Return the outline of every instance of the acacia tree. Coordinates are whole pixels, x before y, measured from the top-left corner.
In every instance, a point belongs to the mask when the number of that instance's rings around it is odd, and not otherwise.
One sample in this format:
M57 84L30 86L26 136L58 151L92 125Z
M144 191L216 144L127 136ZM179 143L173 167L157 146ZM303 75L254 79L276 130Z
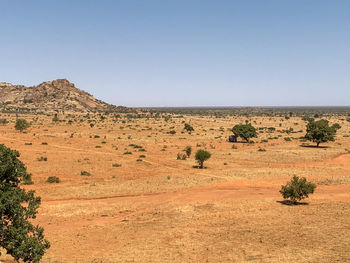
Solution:
M15 125L15 129L20 131L21 132L26 129L30 127L30 123L28 122L24 119L17 119Z
M252 138L257 137L257 133L255 127L253 127L250 123L248 124L241 124L235 125L232 129L232 131L236 137L240 137L249 142L250 138Z
M198 150L196 153L195 158L197 161L199 165L199 168L202 169L203 169L203 167L204 161L208 160L211 156L211 153L207 152L209 151L202 150Z
M328 120L322 119L321 120L309 122L306 127L306 132L305 139L315 142L317 147L319 147L319 144L322 143L330 141L334 141L335 136L337 129L337 125L336 127L332 126L329 126L329 124Z
M42 227L33 225L30 220L36 218L37 210L41 202L41 198L36 196L34 191L27 191L19 186L23 181L31 175L26 172L24 164L18 158L20 154L16 151L8 148L1 144L0 147L0 215L1 219L0 224L0 247L4 248L8 254L14 257L15 260L22 260L25 262L39 262L45 252L50 246L49 242L44 239L43 231Z
M285 185L281 187L280 193L281 193L284 199L290 199L290 201L294 204L303 199L308 197L308 195L314 193L314 191L316 187L316 185L312 183L307 181L305 177L299 178L298 176L294 175L290 182L289 182Z

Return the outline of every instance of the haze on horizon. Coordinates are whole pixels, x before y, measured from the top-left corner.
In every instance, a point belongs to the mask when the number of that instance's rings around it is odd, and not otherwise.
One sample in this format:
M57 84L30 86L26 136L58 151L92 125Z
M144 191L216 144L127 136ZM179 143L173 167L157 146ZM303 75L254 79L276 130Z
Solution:
M111 1L69 0L51 1L29 1L5 0L0 2L1 16L0 31L2 38L0 45L0 81L31 86L53 79L66 78L78 87L107 102L117 105L154 107L159 106L317 106L323 105L350 106L350 1L343 0L331 1L232 1L226 0L210 1L190 0Z

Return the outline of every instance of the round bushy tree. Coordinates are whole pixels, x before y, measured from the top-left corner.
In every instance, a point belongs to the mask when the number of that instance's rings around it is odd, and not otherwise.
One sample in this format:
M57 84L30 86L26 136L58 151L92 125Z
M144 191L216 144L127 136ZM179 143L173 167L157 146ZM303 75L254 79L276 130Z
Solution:
M184 129L189 133L190 133L195 130L194 129L190 124L189 124L185 123L184 125Z
M20 131L21 132L26 129L30 127L30 123L28 122L24 119L17 119L15 125L15 129Z
M18 159L19 153L6 147L1 144L0 147L0 215L1 219L0 224L0 247L5 249L7 253L13 256L16 261L21 260L25 262L39 262L45 252L50 246L49 242L44 239L43 231L42 227L33 225L30 220L36 218L37 210L40 205L41 201L40 197L36 197L34 191L27 191L19 186L23 181L30 176L26 171L24 164Z
M319 147L319 144L322 143L330 141L334 141L335 135L337 130L336 127L329 126L329 124L328 120L322 119L321 120L309 122L306 127L306 132L305 139L315 142L317 147Z
M211 153L207 152L209 151L202 150L198 150L196 153L195 158L197 161L199 165L199 168L203 168L204 161L208 160L211 156Z
M280 193L281 193L284 199L290 199L291 203L296 203L301 200L308 197L308 195L314 193L314 191L316 187L316 185L312 183L307 181L305 177L299 178L298 176L294 175L290 182L289 182L285 185L281 187Z
M250 123L248 124L241 124L235 125L232 129L232 131L236 137L240 137L249 142L249 139L252 138L257 137L257 133L255 127L253 127Z

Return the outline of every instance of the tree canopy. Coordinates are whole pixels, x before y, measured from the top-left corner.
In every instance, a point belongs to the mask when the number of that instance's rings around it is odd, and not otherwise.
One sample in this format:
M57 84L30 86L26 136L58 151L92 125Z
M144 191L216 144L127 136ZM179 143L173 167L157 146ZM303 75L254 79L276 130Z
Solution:
M25 262L39 262L45 252L50 246L49 242L44 239L43 231L42 227L33 225L30 220L36 218L37 210L40 205L41 201L40 197L35 196L35 191L27 191L19 186L29 176L24 165L18 158L20 154L16 151L8 148L1 144L0 147L0 215L1 219L0 224L0 247L4 248L8 254L12 255L16 261L21 259Z
M24 119L17 119L15 125L15 129L21 131L21 132L26 129L30 127L30 123L28 122Z
M211 156L211 153L207 152L209 151L203 150L198 150L196 153L195 158L197 161L199 165L199 168L203 168L204 161L208 160Z
M330 126L328 120L322 119L321 120L309 122L306 127L306 132L305 139L315 142L317 147L319 147L319 144L322 143L330 141L334 141L336 132L338 127Z
M249 142L249 139L252 138L257 137L257 133L255 128L250 124L237 124L239 125L235 125L232 129L232 133L233 132L235 136L240 137Z
M307 181L305 177L299 178L298 176L294 175L290 182L289 182L285 185L281 187L280 193L281 193L284 199L290 199L291 202L296 203L296 202L308 197L308 195L314 193L314 191L316 187L316 185L312 183Z

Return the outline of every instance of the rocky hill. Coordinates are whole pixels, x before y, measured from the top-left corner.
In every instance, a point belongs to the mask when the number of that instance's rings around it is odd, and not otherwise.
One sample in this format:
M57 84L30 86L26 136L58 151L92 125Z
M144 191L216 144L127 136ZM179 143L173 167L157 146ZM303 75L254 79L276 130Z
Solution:
M120 112L127 111L127 107L118 106L118 107L104 102L95 98L90 94L80 89L76 88L74 84L65 79L60 79L52 81L44 82L37 86L28 87L21 85L14 85L0 82L0 110L7 111L46 112L54 111L77 112Z

